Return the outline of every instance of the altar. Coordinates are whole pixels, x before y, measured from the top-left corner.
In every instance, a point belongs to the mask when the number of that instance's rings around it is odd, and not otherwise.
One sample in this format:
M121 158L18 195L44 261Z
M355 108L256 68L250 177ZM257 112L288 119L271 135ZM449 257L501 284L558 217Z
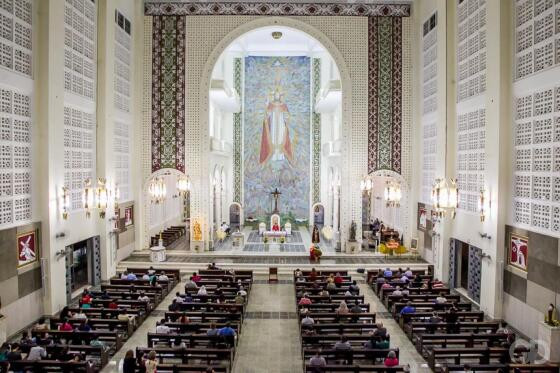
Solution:
M268 242L281 243L281 241L285 241L287 235L287 231L265 231L263 234L264 239L268 241Z

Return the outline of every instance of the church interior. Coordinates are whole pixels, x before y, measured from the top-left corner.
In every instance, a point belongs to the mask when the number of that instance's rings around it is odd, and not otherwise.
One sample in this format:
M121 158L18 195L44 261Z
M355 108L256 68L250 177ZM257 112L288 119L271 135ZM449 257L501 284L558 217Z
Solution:
M253 0L0 0L0 372L381 373L465 372L560 373L560 0L340 0L299 1Z

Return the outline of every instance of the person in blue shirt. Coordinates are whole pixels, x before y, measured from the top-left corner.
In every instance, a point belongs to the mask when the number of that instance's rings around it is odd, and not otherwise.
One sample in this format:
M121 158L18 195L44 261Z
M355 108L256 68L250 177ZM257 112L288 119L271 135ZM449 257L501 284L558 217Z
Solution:
M406 314L410 314L415 313L416 309L411 304L411 302L407 302L406 306L401 309L400 314L401 315Z
M384 277L392 277L393 273L390 268L387 268L384 272Z
M225 327L221 328L218 330L218 334L219 336L230 337L235 337L236 333L234 329L232 328L231 327L230 323L227 323Z
M127 276L127 280L137 280L137 276L134 273L130 272L132 273L128 273Z

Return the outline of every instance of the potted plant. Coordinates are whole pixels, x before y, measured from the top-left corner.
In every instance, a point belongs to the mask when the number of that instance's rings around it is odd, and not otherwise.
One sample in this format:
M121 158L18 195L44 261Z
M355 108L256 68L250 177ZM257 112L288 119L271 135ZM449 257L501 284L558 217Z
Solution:
M267 244L268 242L268 237L265 236L263 239L264 244Z
M285 243L285 237L280 237L280 243L283 244Z

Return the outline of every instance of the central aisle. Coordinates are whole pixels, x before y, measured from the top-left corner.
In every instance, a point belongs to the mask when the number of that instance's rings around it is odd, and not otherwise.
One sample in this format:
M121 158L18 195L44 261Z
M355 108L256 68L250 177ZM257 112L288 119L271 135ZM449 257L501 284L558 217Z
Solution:
M245 318L237 349L233 373L293 373L302 371L301 347L299 336L299 330L296 310L294 285L291 276L280 276L279 284L267 284L268 276L255 275L250 295Z

